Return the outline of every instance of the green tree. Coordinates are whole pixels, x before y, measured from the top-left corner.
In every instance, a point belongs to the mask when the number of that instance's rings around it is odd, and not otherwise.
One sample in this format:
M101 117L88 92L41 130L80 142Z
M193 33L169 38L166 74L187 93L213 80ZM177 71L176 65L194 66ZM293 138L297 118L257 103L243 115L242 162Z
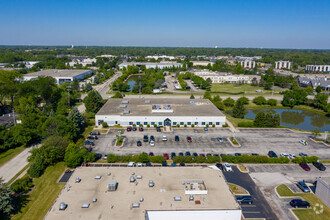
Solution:
M233 116L236 118L244 118L245 112L245 110L243 102L239 101L237 101L233 109Z
M122 94L120 92L116 92L115 95L114 95L110 98L123 98Z
M271 90L273 86L273 83L271 82L266 82L264 86L264 89L267 90Z
M203 99L207 99L211 100L212 99L211 92L207 91L206 91L203 96Z
M195 99L194 95L192 94L191 93L190 99Z
M4 216L2 217L9 216L14 210L14 198L11 193L10 188L5 185L4 181L0 176L0 216Z
M307 101L307 93L304 88L293 87L293 89L291 90L285 91L284 93L282 102L283 106L287 106L291 108L292 108L296 105L301 105L306 103Z
M107 162L110 163L115 163L119 161L119 157L113 154L109 154L107 157Z
M62 115L66 116L69 112L70 108L70 102L68 94L65 91L64 93L63 91L62 96L57 105L56 115Z
M254 103L257 105L263 105L267 104L267 100L262 96L257 96L259 97L255 97L253 100L253 104Z
M223 104L228 107L231 107L235 105L235 100L229 97L223 101Z
M314 90L313 89L312 87L307 87L305 90L308 94L312 94Z
M256 115L254 121L254 126L259 127L265 127L266 123L266 115L264 111L259 111Z
M318 94L319 93L322 91L322 87L321 86L317 86L315 90Z
M238 102L242 102L244 106L245 105L249 104L249 99L246 97L241 97L236 101Z
M140 154L138 160L138 162L146 163L151 161L150 160L148 156L145 152L144 152Z
M45 167L44 163L42 159L39 155L37 155L34 161L30 167L27 172L28 172L28 173L31 177L36 178L40 177L43 173L45 169Z
M72 121L71 121L67 118L64 116L58 116L54 117L50 117L46 120L42 126L42 133L44 137L53 136L60 136L73 140L77 137L77 133L76 128Z
M88 93L87 97L85 97L83 101L85 105L86 109L87 112L96 113L99 111L103 104L104 103L102 98L100 94L97 91L93 90Z
M70 112L68 116L68 119L71 121L75 128L77 136L84 131L85 126L85 122L83 117L80 113L77 107L73 107Z
M93 89L91 84L90 83L86 83L85 88L84 86L84 91L87 92L91 91Z
M7 97L10 98L11 102L11 107L13 107L14 101L14 97L17 93L19 88L19 84L20 78L23 76L19 72L15 70L13 71L8 71L0 70L0 104L2 104L3 99Z
M316 108L320 108L325 111L327 110L328 99L328 95L323 93L317 93L319 94L315 95L313 102L313 104Z
M269 99L267 102L268 105L272 106L276 106L277 104L277 100L275 99Z

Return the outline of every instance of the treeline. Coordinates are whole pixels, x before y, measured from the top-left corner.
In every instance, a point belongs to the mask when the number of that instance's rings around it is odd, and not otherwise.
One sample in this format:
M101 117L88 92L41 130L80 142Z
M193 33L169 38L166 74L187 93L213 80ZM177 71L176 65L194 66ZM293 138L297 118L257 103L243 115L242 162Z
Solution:
M180 74L180 76L182 79L189 80L189 79L195 83L197 87L199 87L201 89L207 89L208 91L210 90L212 81L210 80L204 80L202 77L194 75L193 73L187 72L183 74Z
M131 87L126 83L123 82L130 76L130 75L139 73L139 68L136 66L127 66L127 68L123 68L122 72L122 76L118 77L111 85L112 90L116 91L125 92Z

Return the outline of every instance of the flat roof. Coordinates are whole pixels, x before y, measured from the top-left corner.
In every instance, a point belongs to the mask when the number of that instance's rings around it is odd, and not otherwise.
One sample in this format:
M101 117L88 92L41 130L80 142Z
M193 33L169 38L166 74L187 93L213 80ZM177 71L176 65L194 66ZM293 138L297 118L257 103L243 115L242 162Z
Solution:
M223 177L223 173L218 168L204 167L79 167L74 172L45 218L49 220L56 219L145 219L146 211L161 211L198 210L239 210L240 208ZM189 201L189 195L185 195L183 181L199 179L203 180L208 192L206 195L194 195L194 201ZM107 191L107 183L112 179L117 181L118 186L116 191ZM133 172L135 177L140 174L143 179L137 179L137 184L129 182ZM59 210L59 205L62 201L68 205L65 211ZM136 202L140 203L140 208L132 208L132 204ZM90 203L90 208L81 208L83 203ZM155 187L148 187L149 180L153 180ZM174 201L174 196L180 196L182 201ZM75 177L81 178L81 183L75 183ZM96 175L101 175L102 179L94 179ZM195 204L196 199L200 201L200 204ZM93 198L97 198L97 202L93 203ZM140 202L141 196L145 200ZM110 171L111 175L107 176Z
M172 61L168 61L166 62L158 62L160 63L156 62L124 62L119 65L179 65L177 64L182 65L184 64Z
M210 100L204 99L189 99L189 96L187 99L177 98L165 98L158 96L153 98L135 98L113 99L109 99L106 104L102 107L96 115L112 115L135 116L225 116ZM161 106L169 104L174 112L170 113L152 113L152 105L161 105ZM122 103L128 107L122 108L121 105L123 100L128 100L128 103ZM130 110L130 114L123 114L124 109ZM189 104L192 100L195 104L193 105ZM150 103L146 103L146 99L150 101Z
M46 70L42 70L37 72L25 74L24 76L43 76L60 77L72 77L91 71L89 70L78 70L60 69L48 69Z

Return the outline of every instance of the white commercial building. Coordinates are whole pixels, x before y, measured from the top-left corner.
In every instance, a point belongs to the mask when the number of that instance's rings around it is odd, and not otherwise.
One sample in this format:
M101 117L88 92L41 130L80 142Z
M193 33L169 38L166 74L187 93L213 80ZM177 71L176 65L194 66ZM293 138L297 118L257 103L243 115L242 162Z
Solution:
M247 68L251 69L255 68L256 64L257 63L253 60L248 59L240 61L240 63L243 68Z
M275 64L275 69L289 69L291 68L291 64L293 64L289 61L276 61Z
M211 101L204 99L193 100L178 98L168 98L154 97L156 98L145 99L141 98L119 99L109 99L108 101L95 116L95 125L100 125L104 122L111 126L117 125L126 126L132 126L133 124L147 126L147 125L154 126L154 125L161 126L182 126L186 125L190 128L192 124L196 127L204 127L207 125L211 126L222 127L226 122L226 117Z
M330 65L306 65L306 71L322 72L330 72Z
M154 60L163 59L168 59L170 60L177 59L173 56L161 55L157 56L159 55L155 55L153 56L146 56L147 59L156 59Z
M208 66L209 64L212 65L214 64L214 62L206 61L191 61L193 64L193 66Z
M86 78L87 75L91 75L93 71L89 70L77 70L57 69L46 69L48 70L44 70L32 73L25 74L23 77L24 79L24 81L30 80L34 78L36 78L40 76L48 76L53 77L56 81L57 85L58 84L75 81L75 79L79 81L80 81Z
M146 68L147 69L152 68L156 69L156 68L160 69L167 68L173 68L171 67L180 68L184 65L182 63L172 62L162 62L158 63L146 62L125 62L120 64L119 65L119 69L121 69L121 71L124 67L126 68L131 65L132 66L139 66L137 67L145 66Z
M212 83L237 83L235 84L242 83L251 84L254 78L258 83L260 81L261 77L257 75L234 75L230 73L218 72L214 72L207 70L201 70L199 71L194 71L193 73L196 75L201 77L205 80L209 78L212 80Z
M92 64L96 63L97 59L95 58L88 58L82 59L76 58L74 59L70 62L66 63L66 65L70 65L68 66L72 67L76 65L80 64L84 67L88 65L92 65Z

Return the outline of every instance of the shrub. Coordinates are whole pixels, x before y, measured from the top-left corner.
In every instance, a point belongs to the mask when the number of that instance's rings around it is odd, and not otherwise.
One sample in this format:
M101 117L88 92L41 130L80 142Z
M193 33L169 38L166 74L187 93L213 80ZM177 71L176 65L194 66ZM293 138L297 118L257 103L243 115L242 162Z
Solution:
M140 154L138 160L138 162L146 163L150 161L149 157L148 156L145 152L144 152Z
M136 127L136 124L131 125L134 127Z
M267 104L267 100L262 96L257 96L259 97L255 97L253 100L253 104L254 103L257 105L263 105Z
M206 124L206 127L209 127L209 124Z
M318 161L318 157L316 156L307 156L305 157L296 157L293 159L292 160L293 163L299 163L303 162L306 163L310 163L317 162Z
M143 125L141 124L139 124L139 127L143 127Z
M150 124L147 124L148 129L150 126Z
M249 104L249 99L246 97L241 97L236 101L238 102L242 102L244 106L245 105Z
M155 127L157 127L157 124L152 125Z
M191 124L192 129L195 125L193 124Z
M166 161L166 159L162 156L149 156L149 158L150 162L157 163L167 162Z
M255 156L247 155L237 156L225 155L221 155L222 161L232 163L283 163L289 163L290 160L286 157L274 158L270 158L266 156Z
M277 100L275 99L269 99L267 102L268 105L272 106L276 106L277 104Z
M32 179L30 177L26 176L27 177L24 177L15 181L10 187L11 190L16 193L26 192L27 191L33 186Z
M187 127L187 124L184 124L184 127Z
M223 101L223 104L228 107L231 107L235 105L235 100L229 97Z
M107 122L102 122L102 126L103 128L107 128L108 126Z
M215 124L212 124L212 127L215 127Z
M120 161L123 162L128 162L132 161L132 156L128 155L124 155L120 157Z
M221 127L229 127L227 123L226 123Z
M39 155L32 164L27 172L28 172L28 173L31 177L36 178L40 177L43 173L45 169L45 167L42 159Z
M238 123L238 127L254 127L254 122L253 121L251 122L240 122Z
M113 154L109 154L107 157L107 162L110 163L114 163L119 161L119 157Z
M179 123L178 125L177 123L176 127L180 127Z

